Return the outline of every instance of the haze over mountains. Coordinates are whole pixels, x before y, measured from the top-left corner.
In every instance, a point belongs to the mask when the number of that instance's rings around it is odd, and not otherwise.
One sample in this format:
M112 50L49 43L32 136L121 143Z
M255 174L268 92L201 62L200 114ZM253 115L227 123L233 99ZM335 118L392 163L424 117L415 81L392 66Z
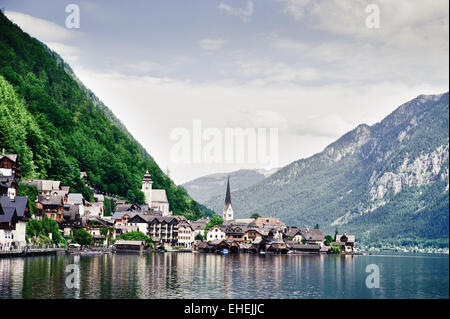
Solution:
M267 178L245 189L235 190L231 181L233 209L237 218L243 218L255 213L265 216L277 216L288 224L311 227L317 223L326 231L332 233L336 227L340 230L355 233L361 241L413 242L417 240L448 241L449 229L449 203L448 199L449 171L449 97L448 93L437 95L422 95L400 106L380 122L372 126L363 124L346 134L314 156L296 161L282 168ZM205 202L206 206L220 213L224 203L224 192Z
M240 190L251 186L261 181L275 172L277 169L266 170L264 169L255 169L253 170L247 169L240 170L228 173L220 173L208 175L195 179L184 184L183 185L188 192L194 199L200 203L204 203L211 199L212 197L221 195L225 193L227 178L229 177L234 190Z

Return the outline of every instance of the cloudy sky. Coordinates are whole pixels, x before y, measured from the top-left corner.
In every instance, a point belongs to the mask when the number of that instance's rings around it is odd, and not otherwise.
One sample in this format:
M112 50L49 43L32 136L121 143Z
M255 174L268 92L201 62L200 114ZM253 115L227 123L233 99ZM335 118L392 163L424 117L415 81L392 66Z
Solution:
M209 173L232 171L241 168L266 168L266 163L176 163L171 155L175 142L169 138L177 127L193 133L193 120L200 120L204 129L213 128L223 133L226 128L278 128L278 165L282 166L320 151L347 131L362 123L371 124L379 121L401 104L421 94L441 93L448 90L449 24L448 0L395 0L228 0L94 1L32 1L0 0L0 6L9 18L19 25L24 31L46 43L69 63L77 75L122 121L164 170L169 169L170 175L178 184ZM80 29L66 28L66 6L72 2L80 7ZM365 21L374 11L366 11L370 3L379 7L379 28L368 28Z

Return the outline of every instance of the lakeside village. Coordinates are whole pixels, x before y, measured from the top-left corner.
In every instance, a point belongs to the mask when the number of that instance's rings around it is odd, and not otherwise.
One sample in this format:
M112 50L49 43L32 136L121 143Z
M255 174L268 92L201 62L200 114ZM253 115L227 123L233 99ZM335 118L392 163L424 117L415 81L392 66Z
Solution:
M68 253L138 252L153 251L207 252L212 253L304 254L351 254L358 253L354 235L334 233L334 238L324 235L317 225L312 229L287 226L277 218L263 217L256 214L249 219L235 219L231 201L230 185L228 180L222 218L216 215L211 218L190 221L180 215L173 215L164 189L153 189L151 176L148 172L143 176L142 191L145 196L145 204L130 204L124 200L107 195L94 192L94 202L87 202L81 193L70 193L70 187L62 185L59 181L43 180L24 180L20 183L33 187L37 190L36 204L31 206L27 196L17 196L20 171L17 154L6 154L3 150L0 159L0 256L20 256L63 252ZM115 208L111 216L105 216L105 199L115 201ZM89 186L89 178L87 172L80 172L80 178ZM34 212L30 212L30 206L35 207Z

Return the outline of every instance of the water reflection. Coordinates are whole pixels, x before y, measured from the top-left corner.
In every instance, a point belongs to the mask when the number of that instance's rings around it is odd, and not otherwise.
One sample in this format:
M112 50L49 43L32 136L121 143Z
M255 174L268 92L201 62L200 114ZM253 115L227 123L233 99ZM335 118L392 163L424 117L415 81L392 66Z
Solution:
M404 258L381 256L328 256L322 255L300 256L276 255L258 256L247 254L225 256L213 254L167 253L163 254L133 255L51 256L5 259L0 259L0 298L448 298L448 257ZM373 262L380 267L381 281L381 289L369 289L365 287L365 267ZM68 275L65 268L72 263L78 265L80 270L80 289L66 288L65 281Z

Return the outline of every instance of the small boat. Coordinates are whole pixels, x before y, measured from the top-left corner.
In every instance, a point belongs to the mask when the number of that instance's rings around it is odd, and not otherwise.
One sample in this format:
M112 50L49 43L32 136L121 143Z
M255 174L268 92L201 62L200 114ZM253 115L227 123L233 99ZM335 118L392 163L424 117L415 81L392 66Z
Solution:
M227 248L222 248L221 251L222 254L227 255L229 251L228 250Z

